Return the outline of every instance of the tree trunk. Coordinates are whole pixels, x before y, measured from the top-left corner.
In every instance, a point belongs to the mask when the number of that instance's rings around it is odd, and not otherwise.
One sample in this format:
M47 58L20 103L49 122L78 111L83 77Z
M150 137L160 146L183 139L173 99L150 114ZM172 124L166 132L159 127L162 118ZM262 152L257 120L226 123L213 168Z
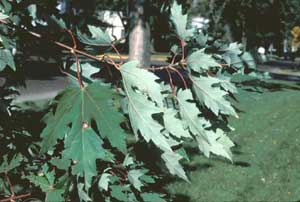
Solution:
M196 9L198 7L199 1L200 0L192 0L191 5L191 9Z
M226 40L230 42L231 44L234 40L231 28L229 24L227 23L224 25L225 35Z
M150 58L151 60L151 50L150 33L150 29L148 21L147 16L145 13L145 4L146 0L130 0L130 23L129 46L129 59L132 60L138 60L142 66L149 66L151 63Z

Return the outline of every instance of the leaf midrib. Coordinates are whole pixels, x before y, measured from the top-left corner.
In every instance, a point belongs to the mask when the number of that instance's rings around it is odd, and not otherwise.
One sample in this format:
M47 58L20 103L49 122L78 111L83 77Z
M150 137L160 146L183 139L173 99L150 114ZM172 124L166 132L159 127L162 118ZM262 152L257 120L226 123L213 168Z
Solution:
M199 130L196 123L194 121L189 115L189 113L187 113L187 111L183 108L185 107L182 107L185 113L189 118L193 124L195 128L199 131L199 134L203 137L204 137L204 139L209 143L208 139L209 138L203 136L201 130L200 132ZM180 101L180 99L177 98L177 101L182 104L180 105L183 106L185 105Z

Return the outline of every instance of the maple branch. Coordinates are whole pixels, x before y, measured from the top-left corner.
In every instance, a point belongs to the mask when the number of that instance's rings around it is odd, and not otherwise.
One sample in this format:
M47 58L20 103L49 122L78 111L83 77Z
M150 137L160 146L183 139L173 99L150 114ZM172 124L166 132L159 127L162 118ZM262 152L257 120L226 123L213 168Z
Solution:
M110 55L103 55L102 60L104 60L109 64L114 66L115 68L119 70L120 68L120 64L116 64L113 60L113 59L108 56ZM108 61L105 59L106 57L108 60Z
M4 20L0 20L0 22L10 27L12 27L16 29L22 30L22 31L27 33L34 37L42 39L46 39L50 42L58 46L71 52L72 51L74 51L76 54L84 56L90 59L92 59L101 62L102 60L102 59L97 57L97 56L92 55L86 52L81 50L75 49L72 47L60 42L47 38L43 37L41 34L21 28L8 22Z
M69 51L74 55L76 63L77 75L81 88L83 85L79 71L79 60L78 55L81 55L99 62L103 62L104 59L108 64L113 65L116 69L120 70L120 66L122 63L121 61L121 64L117 64L107 55L105 55L101 58L98 57L81 50L78 50L75 38L73 34L70 30L66 30L70 35L72 39L74 46L72 47L58 41L43 37L41 34L32 31L26 30L10 23L4 20L0 20L0 22L7 25L8 26L21 30L37 38L43 39L47 39L50 42L60 47ZM162 67L143 67L143 69L146 69L152 71L160 71L165 69L168 68L172 69L174 71L179 75L184 84L185 88L187 88L187 85L185 80L183 76L179 71L174 68L170 68L171 67L179 65L179 64L174 64L175 60L174 56L170 67L166 67L160 66ZM185 56L184 50L185 52L185 41L181 39L180 40L182 51L182 59L180 64L184 64ZM113 48L123 62L123 59L120 53L113 43L111 46Z
M10 197L5 199L1 199L0 202L5 202L9 201L11 202L15 202L15 199L18 199L26 197L31 195L31 193L24 194L16 196L15 195L13 188L13 186L7 172L5 172L5 176L7 183L8 183L11 194L11 196Z
M181 79L184 85L185 89L189 88L188 87L183 75L175 68L174 68L170 66L171 67L167 67L169 68L177 73Z
M114 44L111 44L111 46L115 51L119 57L121 62L122 65L123 63L123 59L120 53Z
M78 49L77 48L77 43L75 38L72 32L70 31L72 30L66 29L67 33L68 32L72 39L73 43L73 48L70 52L74 55L75 59L76 67L77 76L79 84L81 89L85 86L84 85L81 79L80 64L78 56L74 50Z
M151 66L153 67L141 67L139 68L144 69L150 71L161 71L167 68L168 67L163 66L157 67Z
M185 57L185 50L184 45L185 47L185 41L182 39L180 39L181 46L182 52L182 57L181 61L184 61Z
M166 72L167 71L169 78L170 84L172 91L172 92L175 98L176 96L175 87L174 86L172 77L170 72L168 68L165 68Z
M173 57L172 62L171 60L171 65L174 65L175 61L176 58L178 54L176 53Z
M13 186L11 182L7 172L5 172L5 176L6 180L8 183L10 189L11 195L10 199L11 198L13 201L12 197L13 199L15 195L13 190Z
M19 199L24 198L32 195L30 194L32 193L26 193L28 194L24 194L16 196L15 195L12 199L12 197L4 199L1 199L0 202L10 202L15 200L13 199Z

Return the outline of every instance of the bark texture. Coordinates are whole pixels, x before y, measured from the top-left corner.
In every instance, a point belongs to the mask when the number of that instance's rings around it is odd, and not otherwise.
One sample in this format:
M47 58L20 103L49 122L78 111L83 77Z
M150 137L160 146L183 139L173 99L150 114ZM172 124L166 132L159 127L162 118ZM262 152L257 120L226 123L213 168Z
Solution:
M129 59L132 60L136 60L140 61L140 64L144 66L149 66L151 62L150 60L151 58L151 50L150 33L150 29L145 9L146 5L146 0L130 0L130 23L129 46Z

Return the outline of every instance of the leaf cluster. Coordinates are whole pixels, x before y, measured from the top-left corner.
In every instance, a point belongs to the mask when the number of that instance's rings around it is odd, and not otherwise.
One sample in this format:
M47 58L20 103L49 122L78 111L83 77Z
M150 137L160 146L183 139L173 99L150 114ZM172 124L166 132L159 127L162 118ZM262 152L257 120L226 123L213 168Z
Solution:
M0 138L10 143L4 146L0 167L1 181L5 197L15 197L15 193L22 194L36 190L44 195L37 198L46 201L63 201L67 200L96 201L166 201L168 197L162 190L154 189L161 177L168 175L161 170L166 169L170 174L189 181L182 163L190 158L186 148L191 142L196 144L200 152L206 156L215 155L234 161L230 149L235 145L225 133L231 130L226 119L230 116L239 117L232 103L232 99L237 91L236 86L229 80L232 74L243 74L256 68L250 53L242 52L238 43L225 44L220 41L209 38L206 33L188 26L187 14L183 14L182 6L174 2L170 7L170 21L173 26L177 42L170 51L170 60L166 66L158 67L141 67L138 61L132 61L116 63L111 58L103 58L100 64L90 62L80 63L76 52L77 44L74 38L71 53L76 61L64 72L78 83L66 89L55 98L43 119L45 126L40 133L13 129L9 135L0 133ZM88 33L78 28L76 34L77 39L87 46L107 46L117 50L109 36L101 27L87 25ZM6 35L0 35L3 46L0 50L0 71L19 69L13 58L13 46L15 42L12 33L6 30ZM103 63L107 63L121 75L120 82L106 83L93 77L95 73L104 69ZM136 149L137 145L146 145L142 152L149 150L156 154L159 170L153 168L147 161L148 155L140 156ZM3 1L0 19L13 21L13 14L9 8L10 2ZM8 179L12 174L22 180L20 190L14 191ZM20 151L20 142L15 143L14 138L21 134L27 138L26 149ZM63 20L52 17L62 29L68 28ZM8 102L0 102L6 110L12 105ZM32 18L37 17L30 6L29 13ZM167 72L167 79L162 79L162 72ZM179 82L173 82L176 75ZM75 37L69 29L71 38Z

